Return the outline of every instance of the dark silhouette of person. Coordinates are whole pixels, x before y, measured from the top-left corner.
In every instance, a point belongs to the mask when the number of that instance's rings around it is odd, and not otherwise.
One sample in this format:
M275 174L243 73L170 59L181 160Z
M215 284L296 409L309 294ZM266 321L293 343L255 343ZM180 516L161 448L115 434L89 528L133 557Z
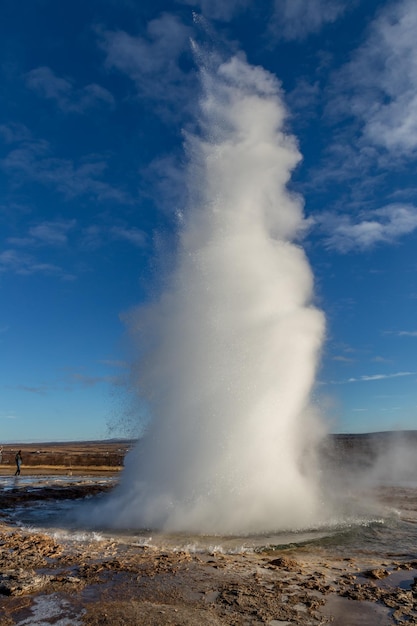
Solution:
M17 469L16 468L15 476L16 476L20 475L21 471L20 469L21 467L22 462L21 451L19 450L15 456L15 460Z

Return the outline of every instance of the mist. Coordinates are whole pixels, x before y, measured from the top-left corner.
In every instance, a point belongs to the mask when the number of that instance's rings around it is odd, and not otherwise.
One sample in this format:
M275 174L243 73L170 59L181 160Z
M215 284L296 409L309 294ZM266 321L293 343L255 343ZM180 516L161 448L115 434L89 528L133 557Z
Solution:
M400 486L407 486L415 483L417 474L417 431L386 431L363 434L344 434L334 435L323 442L320 457L322 469L326 474L326 490L329 494L329 502L332 498L331 493L342 493L348 490L358 492L366 490L366 498L370 498L370 489L395 485Z
M174 265L164 280L162 292L151 303L132 312L129 327L140 357L134 371L136 391L149 412L150 422L139 444L128 454L119 486L107 501L91 511L91 519L115 528L144 528L226 534L255 533L310 527L320 516L321 504L316 452L324 428L311 400L325 327L323 314L314 305L313 275L300 241L305 227L302 198L287 189L291 174L301 159L296 140L286 130L286 112L279 83L267 70L249 65L243 55L222 63L210 58L200 60L199 132L185 135L188 202L179 216L178 247Z

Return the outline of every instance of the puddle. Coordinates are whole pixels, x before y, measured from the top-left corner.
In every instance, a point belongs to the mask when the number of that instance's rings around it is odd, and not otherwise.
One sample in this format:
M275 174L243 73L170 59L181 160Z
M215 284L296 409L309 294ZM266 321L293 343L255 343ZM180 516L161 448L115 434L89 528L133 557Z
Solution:
M320 609L320 613L327 617L334 617L334 624L338 626L391 626L392 622L390 618L390 609L374 603L366 601L358 601L334 595L326 596L326 604Z
M85 609L76 608L67 600L55 594L50 595L40 595L34 598L32 604L28 607L14 613L13 617L15 626L82 626L83 622L82 617L85 613Z
M417 575L417 569L413 569L411 570L402 570L396 571L392 573L387 577L377 582L378 586L384 588L392 588L397 587L404 590L410 590L412 586Z

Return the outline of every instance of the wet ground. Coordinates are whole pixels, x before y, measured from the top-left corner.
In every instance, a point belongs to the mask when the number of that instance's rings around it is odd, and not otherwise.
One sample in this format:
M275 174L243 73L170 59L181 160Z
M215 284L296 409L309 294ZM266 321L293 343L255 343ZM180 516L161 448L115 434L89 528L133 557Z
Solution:
M331 623L341 626L382 626L390 624L417 624L417 555L413 551L415 528L416 490L379 490L380 503L393 505L402 510L403 519L387 528L382 523L334 534L317 533L315 537L295 535L274 546L264 538L256 543L245 540L224 542L208 539L197 544L177 537L152 537L145 534L115 535L56 527L56 518L72 505L87 497L108 491L114 483L109 477L77 480L66 477L35 479L28 477L15 484L12 480L2 484L2 511L0 518L0 626L154 625L159 626L227 625L312 626ZM44 521L44 528L33 523L36 519ZM401 531L405 540L397 542ZM56 515L45 517L45 511Z

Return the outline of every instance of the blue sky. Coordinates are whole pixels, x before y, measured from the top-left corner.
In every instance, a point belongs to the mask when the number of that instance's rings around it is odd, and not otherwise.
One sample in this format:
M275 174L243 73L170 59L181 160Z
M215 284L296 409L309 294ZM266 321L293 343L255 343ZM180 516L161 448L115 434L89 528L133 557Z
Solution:
M302 242L316 278L316 304L326 313L327 329L315 398L333 431L356 432L417 428L416 355L417 339L417 210L415 168L417 161L417 6L414 1L334 0L184 0L170 3L126 0L61 1L33 0L22 3L4 0L0 9L0 237L0 438L4 441L89 439L109 436L108 424L128 423L139 409L130 390L130 361L136 356L124 321L129 311L159 291L158 268L171 262L180 211L184 201L184 131L195 132L199 82L189 38L201 40L225 58L237 53L278 77L288 111L287 130L296 137L303 159L291 177L290 189L302 195L308 226ZM126 432L116 427L114 436Z

